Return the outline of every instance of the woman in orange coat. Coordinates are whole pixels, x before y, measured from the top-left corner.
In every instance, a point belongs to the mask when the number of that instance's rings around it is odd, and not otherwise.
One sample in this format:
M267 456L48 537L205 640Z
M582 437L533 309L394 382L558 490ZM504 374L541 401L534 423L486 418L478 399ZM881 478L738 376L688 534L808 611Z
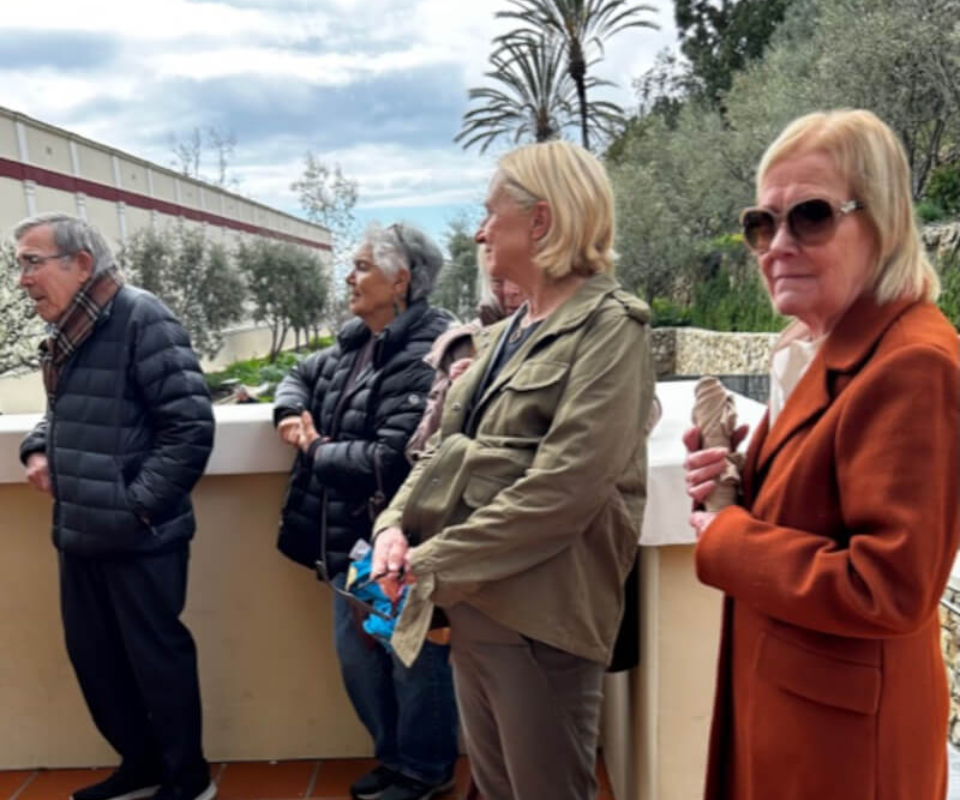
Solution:
M946 793L948 696L939 640L938 603L957 551L960 447L957 333L933 304L940 285L920 243L912 206L909 170L903 148L891 130L868 111L843 111L805 116L791 124L768 149L758 169L758 206L741 214L745 241L754 253L775 308L796 319L785 331L772 359L770 407L747 452L740 503L714 514L696 510L690 518L699 535L696 560L699 579L726 594L706 795L709 800L940 800ZM711 492L727 451L700 448L698 430L686 433L688 492L698 504Z

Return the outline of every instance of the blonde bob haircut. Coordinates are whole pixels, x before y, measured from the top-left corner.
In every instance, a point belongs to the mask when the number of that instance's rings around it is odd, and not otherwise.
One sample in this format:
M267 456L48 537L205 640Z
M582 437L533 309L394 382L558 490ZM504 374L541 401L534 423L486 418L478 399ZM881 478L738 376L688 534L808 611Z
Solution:
M598 159L582 147L566 141L551 141L521 147L502 157L494 183L505 190L522 208L530 209L539 201L547 202L551 212L551 222L548 232L538 243L534 261L550 278L557 280L571 273L588 276L598 273L613 273L616 254L613 249L615 222L613 193L606 171Z
M792 122L768 148L759 165L757 180L757 194L770 168L788 159L814 152L821 152L828 156L848 184L851 196L846 198L861 201L872 228L878 248L878 255L870 286L876 300L882 304L899 299L937 299L940 289L940 282L921 242L912 200L910 169L903 145L891 129L874 114L865 110L836 110L809 114Z

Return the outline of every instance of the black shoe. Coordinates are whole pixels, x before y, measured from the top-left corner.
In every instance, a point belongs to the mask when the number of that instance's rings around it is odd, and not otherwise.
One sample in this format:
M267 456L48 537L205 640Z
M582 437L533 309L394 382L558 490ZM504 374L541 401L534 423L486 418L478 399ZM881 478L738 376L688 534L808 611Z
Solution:
M146 776L142 773L121 767L103 781L76 791L71 795L71 800L139 800L153 797L160 787L156 776Z
M216 785L207 776L202 779L188 784L164 784L154 796L152 800L212 800L216 797L217 791Z
M350 787L350 793L353 800L378 800L384 793L400 776L394 771L381 765L358 778Z
M448 793L455 787L455 777L452 772L450 777L436 784L427 783L404 775L397 776L396 782L380 795L380 800L429 800L440 797Z

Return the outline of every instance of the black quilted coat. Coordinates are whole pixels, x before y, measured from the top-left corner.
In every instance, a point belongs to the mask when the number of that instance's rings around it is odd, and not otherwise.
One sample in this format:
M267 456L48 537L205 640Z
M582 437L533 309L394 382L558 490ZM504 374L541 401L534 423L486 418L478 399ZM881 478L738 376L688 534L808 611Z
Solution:
M369 540L372 524L369 500L381 489L388 502L405 479L410 467L403 450L421 418L435 371L422 361L434 340L450 325L450 317L422 301L414 304L375 337L371 362L359 375L346 397L343 390L359 352L372 334L359 318L344 324L334 345L301 361L278 386L275 403L275 422L304 409L311 411L319 436L331 439L317 448L313 457L298 452L292 471L287 497L283 506L278 548L290 558L312 568L321 553L321 538L325 538L327 568L331 577L347 569L349 551L358 539Z
M209 393L187 334L163 303L149 293L125 284L98 319L94 330L63 368L55 397L49 402L47 415L21 444L20 458L25 463L31 452L45 452L49 462L54 501L53 540L58 549L82 555L146 554L168 551L191 539L196 524L189 494L205 468L213 443L214 423Z

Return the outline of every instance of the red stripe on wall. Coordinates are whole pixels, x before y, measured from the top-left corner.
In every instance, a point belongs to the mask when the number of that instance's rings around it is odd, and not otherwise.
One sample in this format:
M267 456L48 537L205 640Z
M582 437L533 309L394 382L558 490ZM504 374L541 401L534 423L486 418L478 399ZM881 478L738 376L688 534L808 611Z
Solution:
M155 211L172 216L179 216L192 220L257 235L288 241L315 249L330 251L331 245L321 243L199 210L99 183L7 159L0 157L0 176L22 181L31 180L39 185L71 193L80 193L110 202L121 202L150 211Z

